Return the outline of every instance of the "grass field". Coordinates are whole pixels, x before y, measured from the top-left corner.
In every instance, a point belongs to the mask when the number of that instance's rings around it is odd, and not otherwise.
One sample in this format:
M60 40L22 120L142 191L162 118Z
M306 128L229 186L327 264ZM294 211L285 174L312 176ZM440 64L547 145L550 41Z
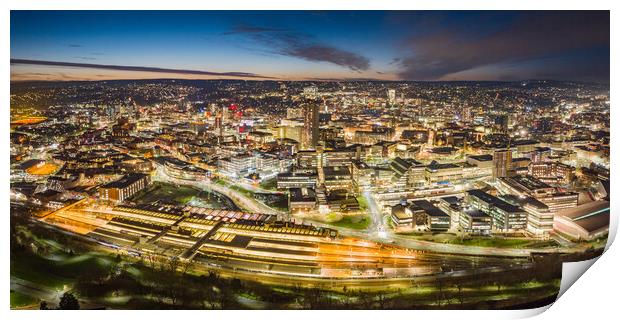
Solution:
M170 184L156 182L147 190L140 192L131 200L138 203L151 203L157 201L179 205L191 204L203 207L216 208L220 208L228 206L229 204L211 193L187 186L178 186Z
M502 248L503 247L507 248L512 247L523 247L536 242L528 239L517 239L487 238L482 239L478 238L474 238L472 239L464 239L463 241L455 240L454 243L474 246L487 247L498 247Z
M177 186L169 184L157 183L147 192L142 192L132 199L134 201L144 203L149 203L160 200L164 202L173 203L184 204L190 201L194 197L198 195L202 191L189 187L181 186Z
M358 215L354 216L344 216L341 220L333 222L328 223L334 226L348 228L356 230L362 230L367 229L370 224L370 218L366 215Z
M272 178L272 179L265 180L260 183L260 187L267 190L273 190L273 191L277 190L277 180L276 178Z
M254 197L255 192L244 188L240 186L230 183L222 179L217 179L214 183L219 185L226 186L232 190L236 191L248 197Z
M65 286L70 286L81 276L96 272L104 272L108 270L112 262L110 257L99 254L87 254L74 256L62 255L56 255L56 259L53 260L34 255L19 254L11 258L11 267L10 272L11 276L50 288L55 289L61 289Z
M10 304L11 308L16 308L31 305L38 303L38 301L36 298L11 290L10 293Z
M406 235L419 240L450 244L484 247L509 248L538 248L557 247L558 244L552 240L541 240L525 238L512 238L490 237L467 237L462 239L454 235L446 234L440 234L434 235L419 233L401 233L402 235Z
M366 211L368 208L368 204L366 198L362 196L359 196L355 199L357 199L360 209L360 211Z

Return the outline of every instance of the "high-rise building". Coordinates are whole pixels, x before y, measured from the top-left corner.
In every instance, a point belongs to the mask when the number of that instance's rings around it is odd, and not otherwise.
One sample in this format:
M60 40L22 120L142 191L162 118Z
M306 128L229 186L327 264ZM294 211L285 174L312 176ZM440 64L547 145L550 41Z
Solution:
M395 89L388 89L387 93L388 103L390 105L394 105L396 101L396 93Z
M492 174L493 178L506 177L511 169L512 159L512 149L503 149L501 150L495 150L493 157L493 169Z
M222 141L223 133L223 121L222 116L223 118L222 112L217 112L215 119L214 128L215 126L215 131L217 132L218 142L219 143L223 142Z
M304 115L304 124L302 138L302 149L315 149L318 143L319 133L319 105L314 101L308 101L303 105Z
M120 106L116 105L111 105L106 107L106 116L107 116L109 121L115 121L118 116L120 112Z
M463 122L471 122L472 120L472 112L471 107L467 106L463 106L461 110L460 119Z
M310 99L314 99L318 98L318 88L315 86L308 86L310 87L305 87L303 91L303 96L306 98Z

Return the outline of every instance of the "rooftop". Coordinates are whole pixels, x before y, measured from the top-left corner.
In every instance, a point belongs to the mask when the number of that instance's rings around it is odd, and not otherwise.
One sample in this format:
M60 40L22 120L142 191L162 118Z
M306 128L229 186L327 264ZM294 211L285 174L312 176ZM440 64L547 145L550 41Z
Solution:
M148 175L145 174L135 173L133 174L127 175L120 179L106 184L101 187L104 188L118 188L120 189L125 188L138 181L144 178Z
M489 154L485 154L481 155L469 155L468 158L474 159L474 160L482 162L491 161L493 160L493 156Z
M478 189L476 189L467 191L468 194L478 198L485 202L506 212L521 212L522 210L518 207L510 204L502 200L483 191Z
M443 216L448 216L445 212L440 209L427 200L415 200L411 203L415 206L423 210L430 216L438 217Z
M565 218L571 221L587 231L592 232L608 227L610 220L610 203L607 201L595 201L558 212L557 215Z

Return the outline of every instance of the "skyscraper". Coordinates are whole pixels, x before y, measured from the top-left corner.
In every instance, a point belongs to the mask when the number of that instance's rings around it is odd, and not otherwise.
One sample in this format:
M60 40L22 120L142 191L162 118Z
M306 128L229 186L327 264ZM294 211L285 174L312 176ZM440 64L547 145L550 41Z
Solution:
M396 93L395 89L389 89L387 92L388 104L390 105L394 105L396 100Z
M304 125L302 137L302 149L315 149L318 143L319 133L319 104L315 101L309 100L303 105L304 121Z
M304 87L303 93L304 97L308 99L316 99L318 96L318 88L315 86Z

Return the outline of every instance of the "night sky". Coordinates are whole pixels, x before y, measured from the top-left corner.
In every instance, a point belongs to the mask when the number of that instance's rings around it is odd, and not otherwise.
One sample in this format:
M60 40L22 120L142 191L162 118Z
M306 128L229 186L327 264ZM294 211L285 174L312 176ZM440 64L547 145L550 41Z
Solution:
M608 11L326 11L11 11L11 80L89 80L167 78L209 79L216 78L239 79L330 80L383 79L388 80L510 80L543 79L584 81L608 83L610 70L610 36Z

